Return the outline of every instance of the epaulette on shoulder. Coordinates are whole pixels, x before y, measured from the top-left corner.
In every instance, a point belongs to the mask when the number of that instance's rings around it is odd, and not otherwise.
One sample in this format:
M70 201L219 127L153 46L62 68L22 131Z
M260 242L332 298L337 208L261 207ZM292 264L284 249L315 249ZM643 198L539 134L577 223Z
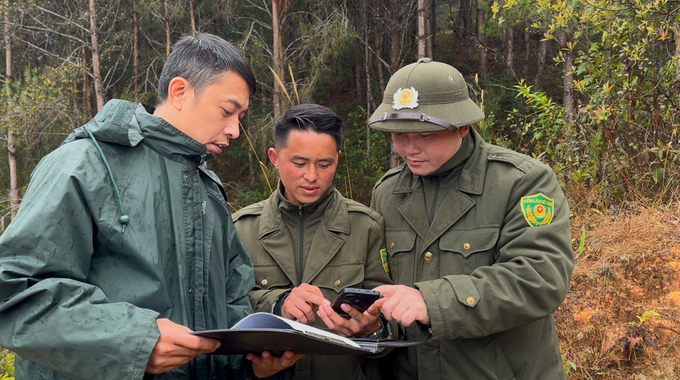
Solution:
M543 165L540 161L523 154L501 147L490 145L488 145L487 156L489 161L501 162L506 163L511 165L525 174L535 166L538 165Z
M265 201L262 201L245 207L232 214L232 218L235 223L240 218L246 216L258 216L261 214L264 207Z
M348 212L357 212L365 214L369 216L373 219L377 221L380 219L381 215L374 210L356 201L350 199L346 199L346 203Z
M389 170L378 180L374 186L374 190L376 188L386 180L389 178L401 173L406 163L402 163L402 164L396 167Z

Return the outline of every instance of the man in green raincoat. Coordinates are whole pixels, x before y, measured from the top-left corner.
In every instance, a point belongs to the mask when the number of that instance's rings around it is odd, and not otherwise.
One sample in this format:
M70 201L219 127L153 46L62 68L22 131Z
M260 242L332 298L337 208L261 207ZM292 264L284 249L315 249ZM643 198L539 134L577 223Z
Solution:
M239 119L244 116L256 84L249 65L230 44L216 36L206 34L180 39L166 63L159 82L159 105L154 111L142 105L118 100L109 101L91 122L75 130L57 150L44 157L34 172L17 217L0 237L0 345L17 353L16 380L55 379L217 379L242 378L249 370L238 356L208 356L220 342L187 334L193 330L227 328L252 311L247 295L254 285L252 264L233 225L221 181L203 165L213 154L219 154L239 133ZM255 376L270 376L300 358L289 353L278 359L263 352L262 356L250 355Z
M379 308L371 307L362 313L345 304L345 311L352 317L347 320L334 311L329 305L345 287L370 288L391 283L381 263L381 252L384 248L383 219L379 214L367 207L342 196L332 185L339 159L344 127L341 118L328 108L314 104L302 104L292 108L276 122L274 133L274 147L268 150L269 158L277 169L281 179L277 189L268 199L245 208L234 214L235 224L253 261L256 283L249 297L256 311L270 312L324 329L330 329L346 336L365 337L370 335L383 336L389 334L387 322L381 324ZM338 380L361 379L365 377L362 365L366 359L356 355L338 356L317 355L304 359L297 364L293 378L297 380L313 379ZM314 316L318 306L318 318Z
M391 379L566 380L552 314L566 297L574 262L571 244L568 203L552 171L539 161L518 153L485 143L471 125L483 119L485 114L469 99L467 86L461 74L451 66L424 58L397 71L386 86L383 102L369 121L369 127L390 133L395 147L405 163L387 173L375 186L372 196L372 207L384 216L389 269L396 285L378 287L384 298L376 302L386 317L401 322L406 339L428 342L422 345L393 352L388 367Z

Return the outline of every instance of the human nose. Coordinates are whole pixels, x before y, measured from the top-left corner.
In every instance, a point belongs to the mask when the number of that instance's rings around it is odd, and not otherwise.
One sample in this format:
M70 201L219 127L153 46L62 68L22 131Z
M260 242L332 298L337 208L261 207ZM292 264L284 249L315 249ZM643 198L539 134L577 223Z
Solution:
M303 179L309 183L313 183L319 178L317 170L315 165L307 165L307 166L303 174Z
M416 140L416 138L410 134L406 134L404 138L403 143L404 149L406 153L411 154L419 153L420 151L420 147Z
M241 125L240 120L236 119L235 121L231 120L229 120L226 127L224 128L223 133L230 139L237 139L240 135L240 127Z

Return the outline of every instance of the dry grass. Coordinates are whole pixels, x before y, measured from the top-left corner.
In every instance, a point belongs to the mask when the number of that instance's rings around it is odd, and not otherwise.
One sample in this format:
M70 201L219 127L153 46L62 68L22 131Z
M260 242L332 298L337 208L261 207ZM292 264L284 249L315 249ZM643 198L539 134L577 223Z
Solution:
M577 260L570 291L565 302L555 314L563 354L567 360L575 363L577 367L569 373L570 379L632 379L639 380L650 379L678 380L680 375L680 352L677 348L680 336L678 324L680 319L680 208L662 210L643 208L615 217L591 213L572 220L572 232ZM584 224L586 228L585 250L579 255L579 245Z

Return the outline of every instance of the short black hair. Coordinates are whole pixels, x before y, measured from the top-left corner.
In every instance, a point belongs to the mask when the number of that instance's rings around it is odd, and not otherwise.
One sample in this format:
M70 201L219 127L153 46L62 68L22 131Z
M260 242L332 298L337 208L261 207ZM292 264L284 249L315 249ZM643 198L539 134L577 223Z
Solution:
M334 138L339 151L343 142L344 124L341 119L335 112L324 106L316 104L300 104L290 109L276 122L274 130L274 144L277 149L286 146L288 136L291 130L309 131L313 131L320 134L327 134Z
M201 92L220 75L227 71L231 71L237 74L245 80L249 87L251 97L256 91L256 81L250 66L232 44L217 36L206 33L201 33L194 36L185 36L176 43L162 70L158 85L158 98L159 104L164 102L168 96L168 88L171 80L177 76L186 79L193 88L196 96L199 97Z

